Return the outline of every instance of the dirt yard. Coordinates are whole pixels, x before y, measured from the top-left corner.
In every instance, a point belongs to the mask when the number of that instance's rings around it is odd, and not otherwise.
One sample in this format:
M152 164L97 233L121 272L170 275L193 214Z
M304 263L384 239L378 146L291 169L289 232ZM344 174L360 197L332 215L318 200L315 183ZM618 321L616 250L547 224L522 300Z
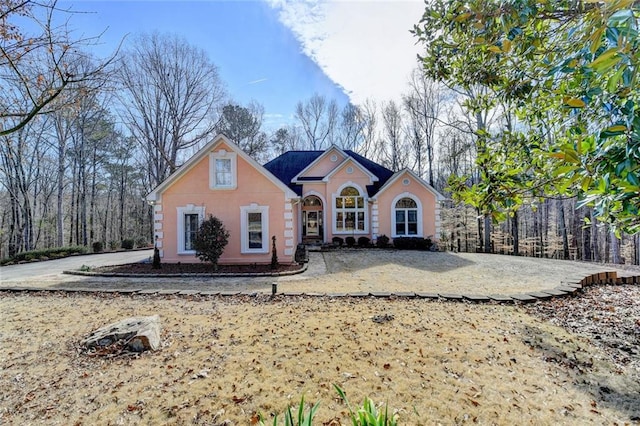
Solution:
M595 287L576 297L536 303L528 306L484 305L416 299L395 299L267 296L274 278L190 279L89 278L52 275L45 280L11 284L49 287L136 288L257 291L259 296L218 297L58 293L0 293L0 425L53 424L67 425L252 424L259 412L267 418L300 401L321 402L315 425L347 424L347 409L333 389L333 383L343 387L354 406L367 394L379 404L386 403L404 425L461 424L640 424L640 288L636 286ZM555 287L563 280L612 268L582 263L476 254L344 250L318 254L305 274L278 278L279 291L334 292L439 292L473 294L511 294ZM127 317L157 314L161 316L163 345L159 352L107 357L88 356L78 346L82 338L98 327Z
M507 305L480 305L412 299L270 297L128 296L104 293L92 295L57 293L0 293L0 424L15 425L33 424L68 425L251 424L258 412L267 417L297 403L303 394L308 402L320 401L316 425L346 424L346 409L331 386L338 383L355 406L366 394L382 405L385 401L404 425L463 424L631 424L640 420L640 382L637 364L616 362L609 351L591 338L550 323L542 314ZM78 349L79 340L96 328L124 317L155 314L161 317L164 344L160 351L139 356L90 357ZM640 295L637 287L626 287L624 297L637 301ZM600 309L617 309L612 301ZM601 322L603 331L611 324ZM606 287L614 295L617 288Z

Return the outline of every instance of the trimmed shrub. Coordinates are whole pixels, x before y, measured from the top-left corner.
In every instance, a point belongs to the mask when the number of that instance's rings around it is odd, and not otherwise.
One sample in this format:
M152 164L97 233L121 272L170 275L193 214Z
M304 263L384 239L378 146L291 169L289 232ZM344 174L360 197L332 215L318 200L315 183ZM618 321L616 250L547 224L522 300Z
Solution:
M134 240L132 239L123 239L121 243L121 248L125 249L126 250L130 250L134 248Z
M383 234L379 236L378 236L376 244L378 248L384 248L389 247L390 238Z
M112 251L117 249L118 247L118 242L115 240L110 240L108 244L109 249L112 250Z
M348 236L347 238L346 236L345 242L348 247L352 247L355 245L356 241L354 237L350 236Z
M371 242L371 241L368 237L362 236L358 238L358 246L361 247L369 247Z
M160 252L158 248L159 247L154 247L154 252L152 265L152 269L161 269L161 261Z
M300 264L304 263L308 261L308 255L306 247L304 244L298 244L295 254L295 261Z
M221 220L214 216L209 214L208 218L201 223L198 233L193 242L193 247L196 251L196 255L202 262L211 262L215 270L217 270L219 257L221 256L227 244L230 235L224 226Z
M94 253L99 253L103 252L103 243L100 241L96 241L92 243L92 249Z
M403 250L419 250L426 251L430 249L432 245L432 241L428 238L426 239L418 237L398 237L393 240L393 244L396 249Z
M276 235L272 236L272 254L270 268L273 270L277 269L279 264L278 259L276 244Z
M340 237L335 236L332 238L332 242L334 246L342 247L344 244L344 239Z

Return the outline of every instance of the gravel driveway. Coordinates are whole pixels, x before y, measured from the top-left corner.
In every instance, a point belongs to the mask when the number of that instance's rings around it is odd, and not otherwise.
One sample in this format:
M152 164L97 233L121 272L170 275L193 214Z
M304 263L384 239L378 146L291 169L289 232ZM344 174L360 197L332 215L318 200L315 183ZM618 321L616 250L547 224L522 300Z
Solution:
M280 280L283 291L319 292L331 293L340 292L410 292L476 294L509 294L540 291L553 288L570 279L606 271L618 271L619 275L632 275L638 271L628 271L591 263L476 253L430 252L385 250L341 250L322 253L328 272L308 279L298 276L287 277Z
M566 280L599 272L617 270L609 266L579 262L471 253L427 252L384 250L343 249L324 253L312 252L307 272L303 274L283 277L229 278L139 278L81 277L61 274L62 269L72 269L68 259L1 268L2 287L25 287L115 289L148 289L214 291L243 291L269 293L274 282L278 283L280 292L333 293L410 292L472 294L511 294L531 292L554 288ZM73 261L77 268L83 264L90 265L124 263L128 261L138 261L149 256L147 252L133 252L119 259L105 255L76 257ZM19 268L36 267L36 272L31 275L18 273ZM620 275L632 275L631 271L617 269Z

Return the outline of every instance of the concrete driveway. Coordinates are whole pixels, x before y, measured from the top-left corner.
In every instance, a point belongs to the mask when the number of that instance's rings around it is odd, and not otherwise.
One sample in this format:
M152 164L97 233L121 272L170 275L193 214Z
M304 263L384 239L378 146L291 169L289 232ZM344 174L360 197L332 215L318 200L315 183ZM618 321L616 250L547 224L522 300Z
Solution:
M44 281L53 277L61 275L64 270L80 269L83 265L92 266L103 266L139 262L147 260L153 256L153 249L146 250L74 256L61 259L15 265L0 267L0 283L5 284L18 281L22 282L27 281L31 282L42 280Z

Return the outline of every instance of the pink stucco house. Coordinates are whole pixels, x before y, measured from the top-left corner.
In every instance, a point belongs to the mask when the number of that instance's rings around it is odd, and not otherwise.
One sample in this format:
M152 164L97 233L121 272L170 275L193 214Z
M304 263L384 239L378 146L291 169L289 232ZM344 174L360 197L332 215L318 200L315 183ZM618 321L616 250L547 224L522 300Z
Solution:
M284 263L293 262L297 244L331 242L333 237L366 236L374 241L383 234L389 237L430 237L437 241L440 233L439 204L442 196L419 176L407 169L395 173L353 152L333 146L324 151L290 151L263 165L257 163L224 135L218 135L149 194L147 199L154 207L156 241L164 262L199 262L190 244L201 220L211 214L221 219L230 233L229 244L220 260L222 264L245 263L269 263L271 259L271 237L275 236L279 262Z

